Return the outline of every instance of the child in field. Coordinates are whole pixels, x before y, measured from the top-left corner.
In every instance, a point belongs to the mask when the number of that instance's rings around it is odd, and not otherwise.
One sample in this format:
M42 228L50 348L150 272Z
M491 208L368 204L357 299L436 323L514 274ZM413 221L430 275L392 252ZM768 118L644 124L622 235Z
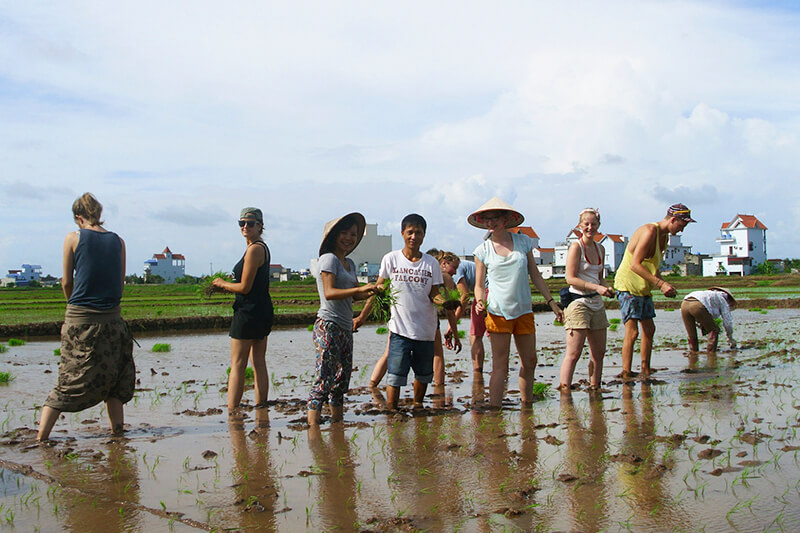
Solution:
M379 291L388 278L391 282L391 290L395 292L396 303L391 307L391 317L388 323L390 333L387 378L387 405L395 410L398 405L400 387L406 385L409 370L413 369L415 374L414 387L414 406L421 406L429 384L433 378L434 341L438 322L434 301L440 303L444 301L438 290L443 281L441 269L435 258L420 251L428 225L423 217L417 214L409 214L401 222L401 232L404 242L403 249L390 252L383 257L376 285ZM369 314L372 304L371 299L358 318L365 319ZM447 315L455 331L456 325L452 313Z

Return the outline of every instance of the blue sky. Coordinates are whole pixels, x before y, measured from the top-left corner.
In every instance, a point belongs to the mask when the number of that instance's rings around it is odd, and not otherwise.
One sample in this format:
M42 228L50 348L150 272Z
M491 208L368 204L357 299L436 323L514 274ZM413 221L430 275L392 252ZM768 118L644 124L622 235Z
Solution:
M324 221L357 209L399 245L399 222L408 212L420 212L430 223L425 245L461 251L474 249L482 233L466 224L466 215L497 194L522 211L548 248L565 237L583 206L598 206L604 219L601 231L630 235L638 225L661 218L668 204L680 201L690 206L699 223L688 227L683 240L697 252L716 252L720 225L739 213L756 214L767 226L769 257L800 257L800 17L790 2L609 2L409 2L398 5L370 2L135 2L110 5L106 2L21 2L0 7L0 270L38 262L48 274L60 275L62 237L73 228L70 204L83 191L94 192L105 206L106 226L127 239L129 272L141 273L144 261L167 246L187 257L187 272L197 275L233 266L244 249L235 221L241 206L254 205L264 209L273 261L302 269L317 250Z

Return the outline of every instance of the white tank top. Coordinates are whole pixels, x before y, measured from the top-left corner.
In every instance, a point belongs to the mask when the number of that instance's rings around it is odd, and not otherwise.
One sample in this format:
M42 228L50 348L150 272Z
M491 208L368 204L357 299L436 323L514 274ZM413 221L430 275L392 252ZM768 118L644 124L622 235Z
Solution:
M578 278L589 283L600 284L600 276L604 267L604 258L600 251L599 245L593 241L599 260L599 264L593 264L589 262L582 240L577 240L581 250L577 274ZM602 297L598 295L583 300L589 308L599 308L603 307ZM580 290L570 285L569 291L576 294L589 294L597 291L588 291Z

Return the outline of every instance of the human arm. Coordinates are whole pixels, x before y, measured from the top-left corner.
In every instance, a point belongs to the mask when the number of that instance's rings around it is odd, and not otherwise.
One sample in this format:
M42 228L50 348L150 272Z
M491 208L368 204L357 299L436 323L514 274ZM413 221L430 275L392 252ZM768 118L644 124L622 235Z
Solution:
M546 299L546 303L554 313L558 321L563 323L563 312L557 302L552 297L548 287L537 267L531 250L529 250L526 255L528 272L531 280L536 288L540 293ZM476 283L476 290L477 288L477 281Z
M731 348L736 348L737 344L733 335L733 319L729 304L724 294L725 293L718 293L717 296L719 304L719 309L725 331ZM718 292L717 290L712 292Z
M352 298L356 300L363 300L369 297L375 289L375 284L371 283L350 288L335 288L335 274L330 272L320 272L320 276L323 284L323 290L325 299L330 300L339 300L348 298Z
M122 283L124 287L126 272L126 248L124 240L121 238L119 238L121 246L121 269Z
M476 271L476 279L475 283L474 294L476 305L476 313L483 314L486 310L486 303L485 299L486 295L485 287L486 277L486 266L481 260L476 257L475 259Z
M383 292L385 285L385 279L381 276L379 276L372 290L373 295L367 299L363 308L359 315L353 319L353 330L355 331L366 322L370 314L373 304L375 292Z
M241 294L245 294L249 293L254 282L257 270L265 263L266 258L261 246L254 246L252 245L247 248L244 258L244 262L241 279L237 282L232 282L226 281L221 278L215 278L212 282L213 286L232 293Z
M74 289L74 253L79 240L80 233L76 231L66 235L63 246L62 263L62 279L61 283L63 293L68 301Z
M655 226L650 223L636 230L629 244L632 248L630 270L647 281L653 286L657 288L667 297L674 297L677 293L676 289L657 274L650 273L641 263L646 259L651 257L655 254L656 244L658 233Z

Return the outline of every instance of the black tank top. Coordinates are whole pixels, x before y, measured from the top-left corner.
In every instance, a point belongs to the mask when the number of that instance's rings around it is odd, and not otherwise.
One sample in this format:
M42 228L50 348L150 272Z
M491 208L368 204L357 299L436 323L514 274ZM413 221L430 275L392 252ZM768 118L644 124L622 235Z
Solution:
M122 264L121 253L122 247L120 238L114 232L100 232L87 229L80 229L79 241L74 253L74 289L68 301L68 304L97 309L110 309L119 305L122 294Z
M266 244L262 241L257 241L251 245L259 245L263 247L265 254L265 259L264 263L257 271L250 291L246 294L236 294L233 306L234 311L243 311L253 315L266 315L272 313L272 304L269 292L269 278L270 256L269 250ZM234 267L233 272L235 281L240 282L243 270L244 262L244 255Z

